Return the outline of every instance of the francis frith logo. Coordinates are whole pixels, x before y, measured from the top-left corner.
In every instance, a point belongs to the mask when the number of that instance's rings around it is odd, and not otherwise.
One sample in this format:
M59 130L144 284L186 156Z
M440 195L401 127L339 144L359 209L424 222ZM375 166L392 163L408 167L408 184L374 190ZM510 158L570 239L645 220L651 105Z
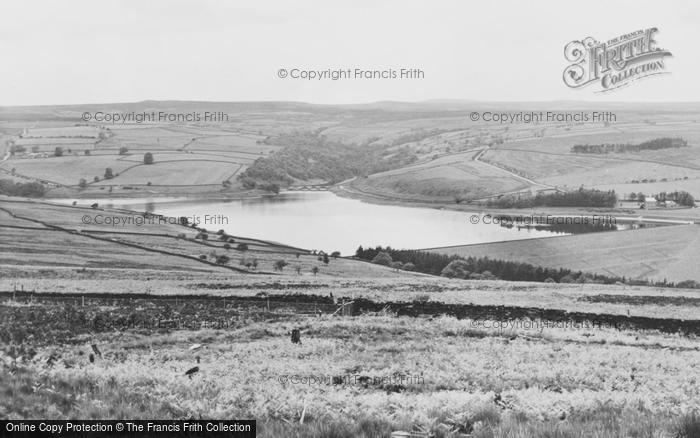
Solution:
M651 76L667 73L666 69L665 58L672 56L671 52L659 47L655 39L658 28L649 28L622 35L605 42L600 42L591 37L572 41L565 46L564 53L567 61L571 63L563 72L564 83L571 88L579 88L589 85L598 83L601 89L596 92L608 92L628 85L637 80Z

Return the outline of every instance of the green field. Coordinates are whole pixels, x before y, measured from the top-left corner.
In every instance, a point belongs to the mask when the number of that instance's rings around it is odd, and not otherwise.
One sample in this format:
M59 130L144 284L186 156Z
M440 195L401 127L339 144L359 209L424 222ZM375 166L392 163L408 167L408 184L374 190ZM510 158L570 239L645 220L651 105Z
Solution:
M438 158L430 161L394 170L371 175L367 178L356 179L349 187L365 193L391 198L391 197L430 201L454 202L454 198L467 199L481 198L491 194L521 190L528 187L523 182L508 174L496 171L492 167L473 160L475 152L467 152Z
M81 178L91 183L95 176L103 179L106 168L111 168L115 174L121 172L135 164L124 160L124 156L114 155L76 156L68 156L34 159L8 160L4 165L4 169L14 168L16 174L53 182L64 185L73 185L77 186Z
M601 233L597 233L526 240L429 249L439 253L518 261L544 267L569 269L633 279L667 280L677 282L687 280L700 281L700 273L695 267L695 261L700 255L700 233L697 225L678 225L653 228Z
M194 160L161 161L150 165L139 165L132 167L110 180L103 180L97 184L102 185L112 185L116 184L129 185L145 185L149 183L155 185L178 186L215 185L220 186L222 182L228 180L237 174L243 165L238 163L225 161L212 160Z

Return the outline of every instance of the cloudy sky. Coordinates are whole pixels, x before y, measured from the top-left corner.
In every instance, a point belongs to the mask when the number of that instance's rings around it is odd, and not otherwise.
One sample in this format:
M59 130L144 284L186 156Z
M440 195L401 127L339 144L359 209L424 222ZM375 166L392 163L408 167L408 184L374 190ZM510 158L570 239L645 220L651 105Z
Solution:
M261 0L239 1L207 0L100 1L92 0L1 0L0 11L0 105L95 103L174 99L230 101L286 100L322 103L354 103L387 100L467 99L499 101L559 100L564 99L634 101L700 101L698 45L700 41L700 3L694 0L660 1L568 1L360 0L347 1L317 0ZM601 41L647 27L658 27L657 43L675 55L666 61L670 74L647 79L613 93L595 94L595 88L568 89L560 79L567 64L562 50L569 41L591 36ZM421 68L426 76L418 80L372 80L310 81L277 77L280 68L317 70L356 68L371 70Z

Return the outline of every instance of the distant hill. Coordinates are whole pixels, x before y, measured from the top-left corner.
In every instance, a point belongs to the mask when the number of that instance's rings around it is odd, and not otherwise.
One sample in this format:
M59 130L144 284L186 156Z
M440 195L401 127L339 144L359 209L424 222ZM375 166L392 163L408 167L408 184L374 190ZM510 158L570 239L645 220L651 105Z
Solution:
M602 102L570 101L514 102L499 102L441 99L436 99L418 102L383 101L357 104L342 104L334 105L284 101L246 102L187 101L179 100L148 100L136 102L25 106L0 106L0 114L3 118L14 115L31 115L35 116L62 113L69 111L148 111L152 110L193 111L199 110L241 112L261 111L265 112L292 111L320 112L347 111L367 111L376 110L392 112L419 111L470 111L489 110L512 111L545 111L549 110L570 111L586 109L600 111L648 111L661 112L665 111L700 112L700 102Z

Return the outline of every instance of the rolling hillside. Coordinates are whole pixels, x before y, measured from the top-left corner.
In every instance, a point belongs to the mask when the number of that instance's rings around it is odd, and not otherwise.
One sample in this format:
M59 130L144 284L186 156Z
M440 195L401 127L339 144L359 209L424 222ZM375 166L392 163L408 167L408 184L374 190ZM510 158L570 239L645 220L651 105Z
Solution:
M678 225L623 231L574 235L548 238L427 249L427 250L452 255L482 257L518 261L544 267L555 268L563 268L607 275L644 279L678 281L691 280L700 281L700 272L697 268L697 261L700 256L700 227L696 225Z

